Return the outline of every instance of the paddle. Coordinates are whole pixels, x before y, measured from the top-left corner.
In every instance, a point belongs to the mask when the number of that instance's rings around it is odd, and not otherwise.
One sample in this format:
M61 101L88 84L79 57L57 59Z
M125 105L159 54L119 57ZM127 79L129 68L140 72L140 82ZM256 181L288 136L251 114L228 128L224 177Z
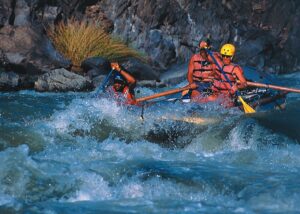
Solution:
M265 88L269 89L268 88L281 91L289 92L300 93L300 89L284 87L282 86L273 85L269 84L259 83L255 82L247 81L247 86L249 86L261 88ZM206 78L201 81L209 82L213 82L213 78ZM240 83L239 79L238 81L237 79L237 83Z
M240 102L242 103L244 111L246 114L249 113L255 113L255 110L249 105L245 102L241 96L239 91L236 91L236 95L237 95ZM209 55L210 55L214 62L225 78L228 83L229 83L232 88L233 86L227 75L223 70L216 60L211 51L207 49L206 50Z
M140 98L137 98L136 101L138 102L142 102L153 99L161 97L166 96L177 93L181 92L185 90L196 89L197 87L197 85L193 83L189 85L181 88L174 89L159 93L144 97Z
M100 92L100 91L104 92L106 86L110 78L114 71L114 69L111 69L111 70L104 80L103 81L98 87L96 91L93 96L94 97L96 97Z
M247 85L250 86L258 87L263 88L271 88L271 89L283 91L290 92L300 93L300 89L290 88L279 86L267 84L252 82L247 81Z

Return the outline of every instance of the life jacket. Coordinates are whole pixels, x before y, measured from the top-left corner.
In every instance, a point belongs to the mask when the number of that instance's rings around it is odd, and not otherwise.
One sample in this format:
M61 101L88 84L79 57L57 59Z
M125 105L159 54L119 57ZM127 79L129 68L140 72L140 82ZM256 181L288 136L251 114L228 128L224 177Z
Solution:
M114 96L118 102L123 101L124 101L124 105L125 104L135 105L136 103L134 95L131 91L129 87L127 86L125 86L122 92L120 92L116 91L114 87L112 85L112 89L114 93Z
M226 75L228 77L226 78L223 73L223 72L218 69L217 70L219 74L217 78L214 79L213 83L212 90L216 92L227 93L228 93L231 88L231 85L233 85L236 83L237 77L235 73L236 72L242 71L242 69L237 65L232 63L228 65L223 65L222 69ZM229 79L230 83L228 81Z
M191 59L191 60L193 64L193 76L195 79L200 78L206 78L210 76L206 73L203 72L211 72L213 71L213 67L211 63L203 58L200 54L195 54Z

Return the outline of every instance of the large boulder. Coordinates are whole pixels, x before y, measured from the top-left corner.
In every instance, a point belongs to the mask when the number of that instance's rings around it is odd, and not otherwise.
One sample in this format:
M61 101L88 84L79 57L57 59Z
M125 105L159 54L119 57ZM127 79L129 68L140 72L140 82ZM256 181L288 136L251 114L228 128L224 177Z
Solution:
M17 90L19 86L20 80L20 79L19 75L13 72L6 72L0 71L0 90L3 91L8 91Z
M109 73L111 69L110 62L106 59L102 57L92 57L88 58L82 62L81 66L85 72L87 72L92 69L97 70L98 70L99 74L107 74Z
M59 69L53 70L39 77L35 84L34 88L38 91L44 92L45 91L63 92L68 91L84 91L89 90L93 88L92 83L84 77L80 75L70 72L65 69L61 68L63 69Z
M139 60L134 58L131 58L125 61L126 62L121 63L122 67L129 72L138 80L159 80L159 73L153 69L152 68L152 67L145 63Z
M21 26L17 27L11 26L5 26L0 29L0 39L1 41L0 45L1 55L5 55L5 57L1 57L0 60L5 58L8 61L2 62L1 60L0 64L5 64L13 70L17 72L23 73L34 74L42 74L44 70L49 70L62 67L70 67L70 62L62 57L54 48L48 38L44 35L40 29L33 28L29 26Z

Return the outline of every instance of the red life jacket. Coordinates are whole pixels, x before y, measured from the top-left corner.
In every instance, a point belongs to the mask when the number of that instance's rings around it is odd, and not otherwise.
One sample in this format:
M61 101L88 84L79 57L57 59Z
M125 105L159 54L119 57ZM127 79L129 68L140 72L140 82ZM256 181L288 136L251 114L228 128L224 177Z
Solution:
M117 101L123 100L124 102L125 100L125 104L135 105L136 103L134 95L130 92L130 90L128 86L125 86L122 92L120 92L116 91L114 87L112 85L112 89L114 93L114 95ZM119 96L121 95L122 97Z
M212 72L213 70L212 64L208 61L203 58L200 54L194 54L191 60L193 64L193 77L197 79L198 78L203 78L203 79L208 77L210 76L206 73L203 72Z
M229 83L224 75L221 71L217 69L218 73L219 73L218 78L215 78L213 82L213 88L212 86L213 91L224 93L227 93L231 88L231 86L232 85L235 85L237 79L236 72L242 72L242 70L239 66L232 63L228 65L224 65L222 69L231 83L231 84Z

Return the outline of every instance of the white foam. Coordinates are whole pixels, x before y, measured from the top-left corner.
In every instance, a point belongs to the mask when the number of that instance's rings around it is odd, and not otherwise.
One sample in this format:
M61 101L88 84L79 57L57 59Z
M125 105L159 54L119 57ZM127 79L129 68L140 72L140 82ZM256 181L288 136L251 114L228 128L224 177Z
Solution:
M126 198L139 198L144 196L143 189L143 188L141 184L131 183L132 184L128 184L122 187L122 195Z
M70 202L85 201L93 201L108 200L112 198L112 194L107 182L99 175L92 173L83 172L79 172L74 174L74 175L78 181L79 180L80 184L79 186L79 190L76 191L75 196L72 197L68 200L66 200Z

